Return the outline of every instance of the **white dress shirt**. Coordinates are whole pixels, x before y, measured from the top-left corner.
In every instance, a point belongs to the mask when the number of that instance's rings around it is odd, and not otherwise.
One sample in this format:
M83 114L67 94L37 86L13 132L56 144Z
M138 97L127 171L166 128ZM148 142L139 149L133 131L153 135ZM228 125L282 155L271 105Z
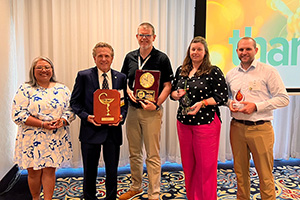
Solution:
M98 71L98 77L100 89L102 89L102 85L104 78L102 75L104 72L102 71L98 68L97 67ZM105 73L107 74L106 78L108 82L109 89L112 89L112 83L111 70L109 70L109 71Z
M229 104L231 100L232 101L239 89L245 97L244 101L256 103L257 111L250 114L246 114L239 112L231 112L232 117L236 119L245 120L255 121L262 120L273 120L273 110L279 108L287 106L289 102L289 97L286 90L283 82L277 70L273 67L269 65L260 62L256 60L254 60L250 67L246 71L240 65L229 71L226 76L226 80L228 85L229 92Z

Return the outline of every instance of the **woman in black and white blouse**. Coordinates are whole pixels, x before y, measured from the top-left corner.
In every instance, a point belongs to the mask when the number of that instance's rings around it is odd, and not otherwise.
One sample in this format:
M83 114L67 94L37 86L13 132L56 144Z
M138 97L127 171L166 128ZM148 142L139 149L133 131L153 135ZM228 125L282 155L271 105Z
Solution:
M203 37L198 36L192 40L188 48L187 53L182 66L178 67L172 87L171 99L179 101L179 107L177 113L177 127L180 146L182 163L185 176L186 193L189 200L199 199L208 200L213 200L217 199L217 165L219 144L221 124L219 106L223 105L227 102L228 96L227 88L224 76L221 70L216 66L211 66L207 44Z

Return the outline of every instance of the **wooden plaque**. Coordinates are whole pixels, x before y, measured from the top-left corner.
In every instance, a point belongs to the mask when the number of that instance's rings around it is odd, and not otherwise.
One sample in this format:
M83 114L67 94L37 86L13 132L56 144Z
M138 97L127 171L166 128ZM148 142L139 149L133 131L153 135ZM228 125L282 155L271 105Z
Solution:
M94 92L94 114L95 118L94 119L96 123L101 124L114 124L119 122L120 118L120 94L117 90L113 89L99 89Z
M158 94L159 90L160 76L160 71L156 70L136 70L135 78L134 93L135 96L138 101L147 100L151 101L152 102L157 102Z

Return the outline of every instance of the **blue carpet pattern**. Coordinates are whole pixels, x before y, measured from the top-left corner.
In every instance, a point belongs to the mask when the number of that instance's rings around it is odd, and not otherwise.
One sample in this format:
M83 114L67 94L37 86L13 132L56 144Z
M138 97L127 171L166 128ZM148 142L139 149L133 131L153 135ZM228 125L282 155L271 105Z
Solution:
M276 195L276 199L285 200L300 200L300 186L299 188L300 180L300 166L278 166L274 167L273 174L275 178ZM236 182L236 176L232 169L218 169L218 187L217 191L219 200L225 200L236 199L236 193L237 189ZM254 167L251 167L250 171L251 183L251 188L250 193L251 191L250 199L255 200L260 200L259 186L259 182L258 175Z
M275 166L273 173L275 178L276 190L276 199L285 200L300 200L300 190L299 186L300 180L300 166ZM160 200L174 199L186 199L184 184L184 175L182 171L176 171L172 172L162 172ZM83 177L67 177L65 178L57 178L57 179L53 200L82 200L82 187ZM231 169L218 169L218 187L217 189L218 199L225 200L236 199L236 177L234 171ZM258 175L254 167L251 167L250 171L251 177L251 200L260 200ZM130 174L123 174L118 176L118 196L124 193L128 190L131 183L131 179ZM105 195L105 177L98 177L97 182L97 195L98 199L104 199ZM148 199L147 194L147 185L148 181L146 172L144 173L143 184L144 192L135 198L135 200L139 199L144 200Z

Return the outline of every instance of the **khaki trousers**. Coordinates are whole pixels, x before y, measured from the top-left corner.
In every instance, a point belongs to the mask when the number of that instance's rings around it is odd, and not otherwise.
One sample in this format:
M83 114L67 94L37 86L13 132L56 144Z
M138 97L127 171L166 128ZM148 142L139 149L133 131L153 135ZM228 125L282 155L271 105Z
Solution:
M127 120L126 124L127 132L127 137L129 145L130 159L131 176L132 180L131 190L137 191L142 188L143 168L143 144L145 145L146 155L146 164L148 175L149 182L148 191L148 199L159 199L160 187L161 171L160 148L161 128L162 120L162 109L153 111L147 111L142 109L138 109L132 106L129 106Z
M267 122L261 125L255 125L251 126L240 123L233 120L231 122L230 135L230 139L234 160L234 169L236 174L237 180L237 199L242 200L250 200L250 175L249 171L250 163L250 153L252 154L253 160L259 177L261 200L275 200L275 189L274 178L272 173L273 167L273 157L274 135L273 128L271 122Z

